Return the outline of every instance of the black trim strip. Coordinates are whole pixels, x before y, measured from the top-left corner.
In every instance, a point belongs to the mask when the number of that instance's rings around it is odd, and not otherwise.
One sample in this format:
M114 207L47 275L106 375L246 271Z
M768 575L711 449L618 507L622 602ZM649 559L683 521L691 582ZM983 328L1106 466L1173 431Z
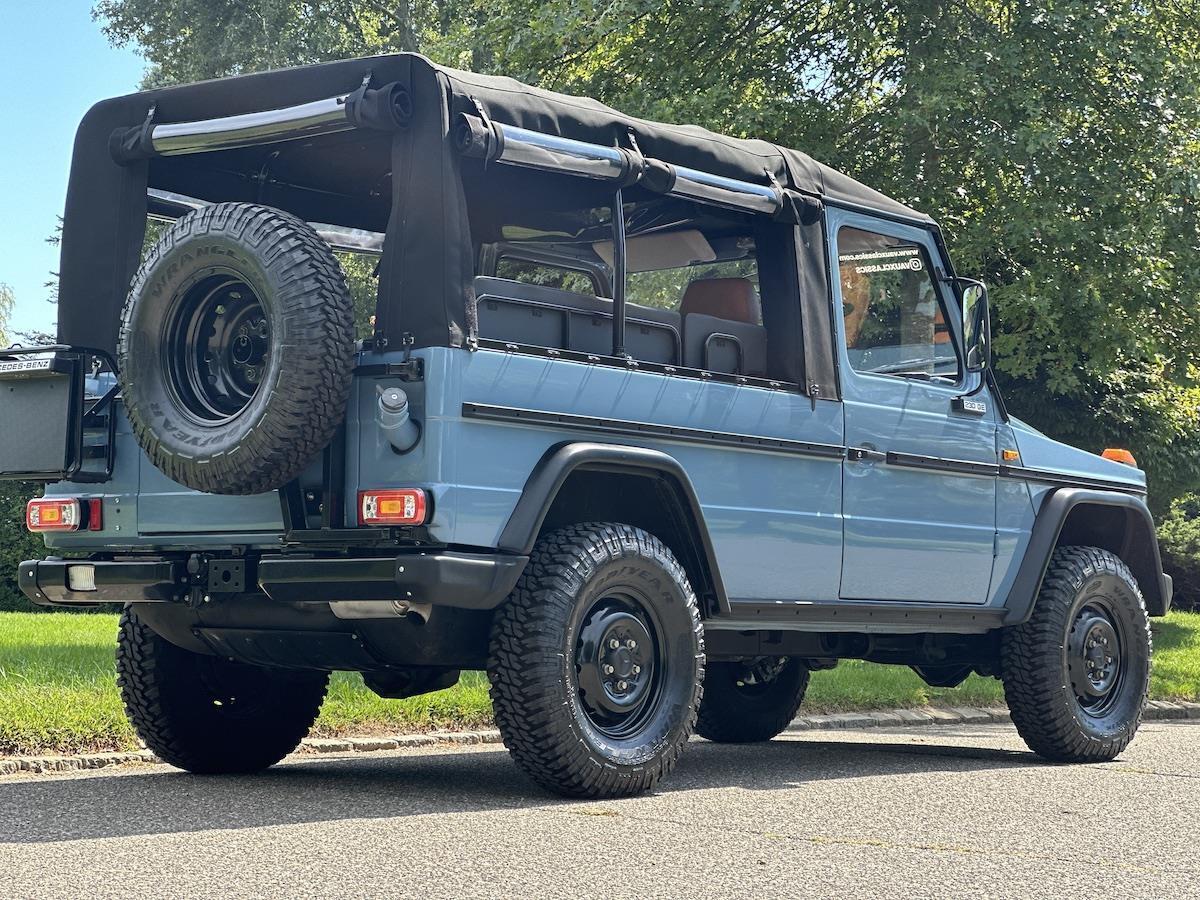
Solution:
M579 363L686 378L804 394L797 383L736 374L713 372L676 365L608 356L577 351L481 338L477 342L478 349L498 351ZM667 328L671 327L653 322L649 324Z
M766 627L783 630L822 631L865 631L887 633L917 633L929 631L964 633L983 633L1001 625L1006 613L1004 608L958 604L908 603L885 601L847 601L815 602L730 599L730 615L705 621L706 630L757 630Z
M999 465L992 463L935 457L889 451L886 454L886 463L900 467L926 469L961 474L982 475L996 477L999 473Z
M505 422L516 422L627 436L668 439L683 442L787 453L818 458L883 461L893 466L956 474L998 477L1041 482L1062 486L1102 489L1137 495L1146 494L1146 488L1135 485L1018 466L927 456L890 451L885 453L835 445L690 428L538 410L464 402L461 414L466 418Z
M1062 486L1110 490L1137 495L1145 495L1148 489L1143 486L1083 476L1073 475L1019 466L1000 464L999 469L1000 477L1042 482Z
M462 415L467 418L506 422L516 422L638 437L659 438L692 443L779 452L820 458L841 459L846 452L843 446L697 429L679 426L670 426L545 411L496 406L468 402L463 404Z

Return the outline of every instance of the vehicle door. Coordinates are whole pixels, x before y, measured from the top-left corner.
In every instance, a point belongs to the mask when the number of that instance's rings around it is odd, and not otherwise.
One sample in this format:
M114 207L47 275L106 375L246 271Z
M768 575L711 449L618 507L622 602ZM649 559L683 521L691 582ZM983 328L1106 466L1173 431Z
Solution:
M842 599L979 604L987 600L995 552L997 475L995 407L985 389L966 398L982 376L965 372L959 306L931 235L927 230L843 211L830 210L829 231L841 372L847 451L843 474L843 556L840 591Z

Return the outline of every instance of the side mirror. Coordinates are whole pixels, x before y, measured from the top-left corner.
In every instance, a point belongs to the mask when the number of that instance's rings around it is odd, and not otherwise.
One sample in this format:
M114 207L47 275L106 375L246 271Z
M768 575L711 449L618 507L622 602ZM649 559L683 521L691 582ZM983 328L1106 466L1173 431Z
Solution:
M964 345L966 367L969 372L982 372L991 366L991 339L989 306L987 289L981 282L967 279L958 279L962 303Z

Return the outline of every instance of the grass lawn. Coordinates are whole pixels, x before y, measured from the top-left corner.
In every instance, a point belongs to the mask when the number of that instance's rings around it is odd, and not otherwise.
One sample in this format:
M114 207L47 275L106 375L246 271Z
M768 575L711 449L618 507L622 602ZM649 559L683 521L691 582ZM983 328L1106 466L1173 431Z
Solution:
M66 752L134 747L137 740L124 715L113 677L113 654L117 621L116 615L0 613L0 753ZM491 723L485 676L471 671L452 689L399 701L381 699L365 688L357 674L337 673L317 724L317 734L332 735L351 732L408 731L478 727ZM804 708L811 712L933 704L985 705L1003 702L999 681L973 676L956 690L930 688L908 669L849 661L831 671L815 673ZM1154 623L1155 659L1150 695L1159 699L1200 699L1200 614L1176 613Z

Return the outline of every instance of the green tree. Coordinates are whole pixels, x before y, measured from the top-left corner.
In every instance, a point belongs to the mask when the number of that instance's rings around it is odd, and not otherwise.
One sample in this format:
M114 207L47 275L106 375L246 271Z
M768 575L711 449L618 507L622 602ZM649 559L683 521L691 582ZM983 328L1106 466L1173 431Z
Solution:
M413 0L397 5L365 0L102 0L95 9L112 41L137 43L150 63L150 83L164 83L368 53L416 49L449 64L509 74L547 87L592 95L632 113L669 121L694 122L731 134L762 137L800 149L940 218L960 271L985 278L995 299L997 367L1011 409L1045 431L1095 450L1114 443L1130 447L1149 471L1158 502L1200 483L1200 214L1200 2L1147 3L1119 0L1102 5L1082 0L923 0L864 3L859 0L656 0Z
M20 561L31 558L42 551L42 542L31 535L24 529L24 509L26 499L36 491L36 486L20 482L0 481L0 610L13 609L29 609L33 607L19 591L16 581L16 568ZM14 305L13 290L7 285L0 282L0 346L7 346L9 342L6 327Z

